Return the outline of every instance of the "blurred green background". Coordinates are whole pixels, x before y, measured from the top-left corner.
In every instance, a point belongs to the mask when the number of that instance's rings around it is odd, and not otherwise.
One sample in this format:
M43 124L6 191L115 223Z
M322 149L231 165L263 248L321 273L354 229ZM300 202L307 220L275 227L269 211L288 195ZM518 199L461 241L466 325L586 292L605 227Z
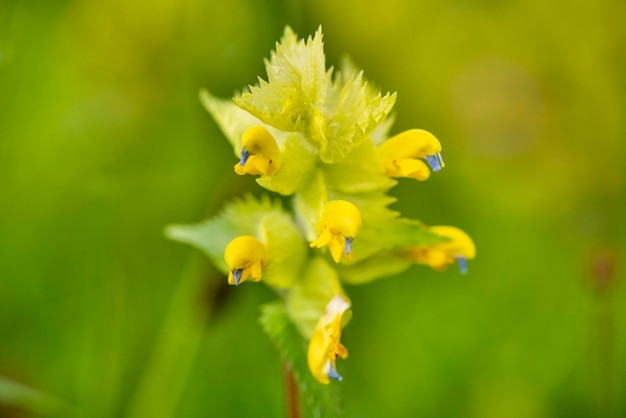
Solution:
M447 167L424 184L405 180L392 192L400 199L393 207L428 223L458 225L474 237L479 252L467 276L415 267L401 276L347 289L355 314L343 337L351 358L340 363L345 408L349 417L468 417L473 418L626 417L625 201L626 123L626 3L620 0L579 3L560 1L344 1L289 2L284 0L176 1L0 1L0 417L284 417L281 361L258 324L259 306L275 297L262 285L231 288L197 251L163 238L165 224L195 222L215 214L227 200L258 189L252 178L234 175L232 150L196 97L202 86L225 98L265 74L262 62L289 23L300 36L309 36L322 24L329 66L346 51L383 90L398 91L396 132L413 127L430 130L442 141Z

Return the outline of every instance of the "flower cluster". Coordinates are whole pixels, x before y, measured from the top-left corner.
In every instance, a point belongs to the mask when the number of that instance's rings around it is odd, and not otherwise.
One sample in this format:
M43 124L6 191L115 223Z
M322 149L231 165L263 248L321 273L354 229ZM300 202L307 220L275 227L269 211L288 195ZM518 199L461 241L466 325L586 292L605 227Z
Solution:
M387 207L394 200L386 194L397 182L396 178L409 178L423 181L444 167L440 141L426 130L413 129L388 137L396 94L382 95L363 79L363 73L346 59L337 71L326 68L321 29L306 40L300 39L287 27L282 38L266 62L267 78L232 101L221 100L202 90L201 101L214 118L233 147L236 174L255 176L258 184L270 191L293 198L290 210L266 196L259 198L247 197L228 206L220 216L198 225L170 227L170 237L199 246L228 276L228 283L237 286L249 279L266 283L281 295L286 311L303 338L309 341L307 360L311 374L320 382L326 384L332 379L342 380L336 368L336 359L347 357L348 351L341 341L341 332L349 317L351 302L342 287L342 282L356 284L399 273L414 264L425 264L439 271L456 262L463 274L467 269L467 260L475 256L474 244L467 234L452 226L426 226L418 221L404 218Z

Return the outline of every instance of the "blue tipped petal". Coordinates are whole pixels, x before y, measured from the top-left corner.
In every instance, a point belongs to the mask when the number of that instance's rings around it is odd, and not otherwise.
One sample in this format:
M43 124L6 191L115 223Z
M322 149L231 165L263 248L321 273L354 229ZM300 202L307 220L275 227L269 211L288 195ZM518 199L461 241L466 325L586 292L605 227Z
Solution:
M353 238L347 237L345 239L345 248L344 252L346 255L350 255L351 253L351 247L353 242Z
M435 154L427 155L425 158L427 162L430 166L433 171L436 172L440 171L445 165L442 158L441 153L437 152L439 153Z
M467 260L465 257L461 256L457 256L455 257L459 268L459 272L462 274L466 274L468 270L468 265Z
M239 165L244 166L247 161L248 157L249 159L250 153L244 148L242 148L241 154L241 158L239 162Z
M242 275L243 269L233 269L232 272L234 281L236 286L238 286L240 282Z
M330 378L340 381L342 381L342 376L340 376L335 368L331 366L332 367L328 370L327 375Z

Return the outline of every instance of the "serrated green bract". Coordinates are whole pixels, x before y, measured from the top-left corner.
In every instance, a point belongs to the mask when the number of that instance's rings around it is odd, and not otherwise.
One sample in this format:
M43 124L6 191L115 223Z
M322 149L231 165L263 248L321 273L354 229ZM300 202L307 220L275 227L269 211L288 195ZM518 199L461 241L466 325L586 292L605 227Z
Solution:
M241 148L241 138L245 130L252 126L264 124L259 119L235 105L232 100L226 100L217 98L211 95L206 89L202 89L199 94L200 100L205 108L213 117L222 131L233 147L236 155L238 158Z
M307 346L301 335L292 321L284 306L280 302L263 305L260 322L265 332L281 354L283 361L287 363L293 372L302 396L314 418L341 418L345 416L342 409L340 399L340 384L322 385L318 383L308 370L307 361Z
M312 110L323 103L327 89L328 77L326 72L321 27L313 38L309 37L307 41L299 40L291 28L287 27L281 40L277 45L269 60L265 60L265 64L268 81L259 78L259 86L250 86L249 91L235 98L235 103L267 124L283 131L294 132L302 132L309 121Z
M314 37L307 40L298 40L294 32L288 27L269 60L265 61L267 81L259 78L259 86L249 86L249 91L234 99L236 104L268 125L287 132L301 132L318 148L321 161L328 163L338 162L346 156L352 148L364 141L389 114L395 105L396 95L388 93L383 96L369 87L361 72L353 73L346 60L347 69L340 71L334 81L332 69L326 72L321 29L317 31Z
M313 175L316 167L317 157L311 148L306 142L301 134L295 133L288 134L282 144L282 163L278 171L272 176L259 177L256 182L268 190L276 192L285 195L291 195L303 188Z
M333 83L323 107L317 113L309 129L309 133L320 149L320 155L323 162L328 163L335 163L341 161L350 151L354 147L360 144L387 116L393 108L396 98L396 93L383 95L379 93L373 93L367 86L367 82L363 81L363 76L360 72L355 78L353 74L350 78L340 77Z
M320 257L314 257L306 264L301 278L296 282L291 290L286 297L286 307L288 312L294 323L305 338L310 338L319 319L324 313L327 304L335 295L339 294L344 295L336 270L324 259Z
M198 224L186 225L171 225L166 230L166 234L169 238L195 246L206 253L212 261L222 272L227 273L229 269L224 260L224 251L229 242L238 236L245 235L255 236L266 246L267 260L262 279L268 284L280 288L285 288L291 286L298 276L307 254L307 246L302 237L290 214L286 212L277 201L273 201L266 197L259 199L249 196L227 206L217 217Z

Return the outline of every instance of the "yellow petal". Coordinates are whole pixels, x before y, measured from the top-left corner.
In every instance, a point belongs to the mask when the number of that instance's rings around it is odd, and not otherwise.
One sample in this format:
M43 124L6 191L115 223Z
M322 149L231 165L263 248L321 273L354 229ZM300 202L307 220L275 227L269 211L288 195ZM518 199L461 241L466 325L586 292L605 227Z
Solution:
M443 270L451 264L457 262L459 266L459 270L464 274L467 270L467 260L475 258L476 251L475 246L471 238L463 231L455 227L449 226L433 226L428 229L438 235L449 238L451 241L431 245L414 247L409 250L412 260L416 263L425 264L436 270Z
M411 129L398 134L382 143L378 150L380 158L384 161L389 160L405 158L424 158L428 155L435 155L441 151L441 144L434 135L427 131L419 129Z
M354 238L358 233L362 225L362 218L359 210L353 203L343 200L335 200L328 203L324 209L323 218L330 232L334 234L340 234L346 237Z
M332 235L332 237L328 244L329 245L329 249L333 258L336 263L340 262L346 246L344 237L340 235ZM348 256L346 253L346 257Z
M325 313L318 322L313 332L308 349L307 358L309 368L314 377L320 382L328 385L330 378L341 379L336 370L335 363L336 358L346 358L348 354L347 350L340 341L341 333L341 323L343 313L350 307L349 301L342 295L336 295L327 305Z
M428 179L430 175L430 171L425 163L421 160L404 158L390 161L385 163L386 173L388 176L395 177L413 178L422 181Z

